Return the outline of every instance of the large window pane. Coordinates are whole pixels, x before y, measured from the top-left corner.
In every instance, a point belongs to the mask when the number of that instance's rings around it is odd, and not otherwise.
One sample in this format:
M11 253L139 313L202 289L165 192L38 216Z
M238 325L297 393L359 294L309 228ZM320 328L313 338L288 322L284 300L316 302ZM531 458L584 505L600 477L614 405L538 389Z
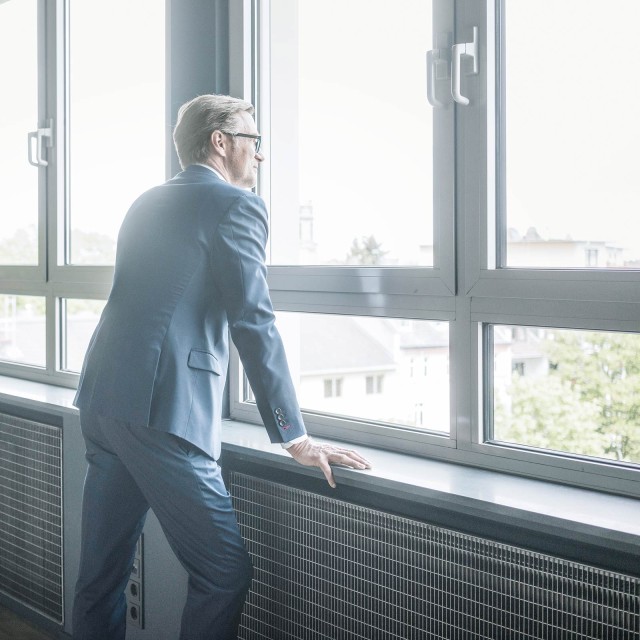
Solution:
M10 0L0 4L0 85L1 89L0 114L0 265L34 265L38 263L38 169L28 163L27 138L28 133L37 129L38 123L37 0Z
M632 71L637 54L636 26L640 21L640 4L634 0L612 0L604 4L597 0L558 0L550 4L534 0L506 0L505 22L506 158L506 234L508 267L590 268L640 268L640 236L636 213L640 210L640 178L637 155L640 144L640 119L638 115L640 87ZM586 54L591 42L600 53Z
M494 395L494 439L531 447L628 462L640 463L640 334L508 326L493 326Z
M21 296L0 294L0 360L8 362L44 367L46 360L45 298L33 296Z
M270 93L264 92L263 105L269 104L271 137L267 142L270 176L272 264L433 265L432 109L426 97L426 52L433 48L431 2L423 0L403 0L401 11L385 0L305 0L301 2L277 0L271 3L271 50L262 57L270 63Z
M115 257L115 243L120 224L131 203L142 191L163 181L165 174L165 76L164 3L156 0L116 0L107 3L96 0L70 0L70 176L71 262L75 264L112 264Z
M300 404L303 410L392 424L445 433L449 433L449 327L447 323L383 318L294 313L278 313L278 326L284 341Z
M106 301L102 300L72 299L63 299L61 311L63 333L61 370L80 373L84 358L90 339L99 320Z

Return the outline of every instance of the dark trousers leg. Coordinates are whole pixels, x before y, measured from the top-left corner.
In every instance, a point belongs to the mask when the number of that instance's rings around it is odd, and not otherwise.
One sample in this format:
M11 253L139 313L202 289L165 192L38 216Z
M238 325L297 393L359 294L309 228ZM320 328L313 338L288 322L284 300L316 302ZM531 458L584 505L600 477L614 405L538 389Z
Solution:
M126 611L125 590L132 567L136 543L142 530L148 508L148 504L127 469L96 430L97 424L88 423L90 417L83 416L83 428L87 450L88 468L84 488L82 515L82 529L80 567L73 608L73 637L77 640L125 640Z
M188 595L182 618L181 640L235 640L242 609L251 579L251 564L239 531L229 495L225 487L217 463L201 451L175 436L143 427L131 426L117 421L97 418L102 434L136 483L142 495L157 517L174 552L189 574Z

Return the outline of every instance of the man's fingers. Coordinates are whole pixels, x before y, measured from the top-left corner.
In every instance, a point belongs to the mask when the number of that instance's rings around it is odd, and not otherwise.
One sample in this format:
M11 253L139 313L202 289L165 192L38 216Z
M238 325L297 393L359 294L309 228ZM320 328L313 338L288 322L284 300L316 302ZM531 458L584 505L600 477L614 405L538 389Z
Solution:
M372 468L371 463L355 451L338 447L328 444L317 444L309 438L303 442L294 445L288 449L289 454L293 456L300 464L319 467L323 473L328 483L332 488L336 487L335 479L330 465L333 464L356 469L368 469Z
M331 462L335 464L339 464L353 468L362 469L368 469L372 466L370 462L355 451L343 449L336 449L336 452L326 452Z
M326 461L322 461L319 465L328 483L332 488L336 488L336 484L331 467Z
M365 463L355 459L345 454L335 454L330 457L330 463L351 468L358 469L365 469L368 467Z

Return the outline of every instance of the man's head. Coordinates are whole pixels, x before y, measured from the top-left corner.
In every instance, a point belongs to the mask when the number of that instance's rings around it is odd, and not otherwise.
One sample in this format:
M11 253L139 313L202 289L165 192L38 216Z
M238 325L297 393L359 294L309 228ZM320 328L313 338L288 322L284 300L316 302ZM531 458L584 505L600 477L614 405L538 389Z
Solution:
M216 169L231 183L237 186L248 188L255 186L257 179L257 168L263 157L257 151L259 137L253 117L254 110L252 105L244 100L222 95L202 95L184 104L178 112L178 119L173 136L180 163L183 169L192 164L206 164Z

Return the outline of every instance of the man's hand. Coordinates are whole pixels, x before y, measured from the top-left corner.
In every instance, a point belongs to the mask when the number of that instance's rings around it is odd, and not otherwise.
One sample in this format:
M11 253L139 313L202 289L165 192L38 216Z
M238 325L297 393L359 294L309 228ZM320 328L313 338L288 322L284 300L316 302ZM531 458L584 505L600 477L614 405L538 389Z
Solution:
M327 444L319 444L309 438L301 442L296 444L288 448L287 450L297 462L305 466L316 466L320 468L324 474L329 484L332 488L336 488L336 484L330 464L334 464L356 469L368 469L372 468L371 463L354 451L337 447Z

